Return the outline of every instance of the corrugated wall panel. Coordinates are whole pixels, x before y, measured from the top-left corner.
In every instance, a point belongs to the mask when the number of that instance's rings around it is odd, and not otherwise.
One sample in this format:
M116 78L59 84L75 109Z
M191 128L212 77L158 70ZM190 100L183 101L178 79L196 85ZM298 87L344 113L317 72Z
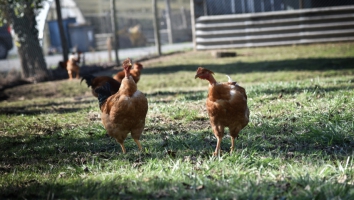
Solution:
M326 42L343 41L354 40L354 6L333 7L306 9L300 10L245 14L210 16L199 17L196 21L196 50L214 49L235 48L264 46L287 45Z

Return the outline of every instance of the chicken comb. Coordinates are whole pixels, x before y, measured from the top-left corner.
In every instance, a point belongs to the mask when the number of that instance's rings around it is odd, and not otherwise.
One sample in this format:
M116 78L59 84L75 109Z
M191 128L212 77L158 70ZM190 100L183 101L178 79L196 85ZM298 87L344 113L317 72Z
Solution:
M210 70L206 69L202 67L198 67L197 72L197 74L206 73L204 72L209 72L210 74L214 74L214 72Z
M127 59L123 61L122 65L125 66L132 66L131 60L132 59L128 58Z

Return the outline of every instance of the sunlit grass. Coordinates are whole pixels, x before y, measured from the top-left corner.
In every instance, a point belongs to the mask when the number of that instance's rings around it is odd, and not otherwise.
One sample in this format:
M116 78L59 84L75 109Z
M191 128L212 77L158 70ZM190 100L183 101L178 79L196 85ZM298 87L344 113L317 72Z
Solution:
M120 147L115 140L106 136L106 132L101 123L97 100L91 96L90 89L76 81L60 81L21 86L6 90L4 94L12 94L13 99L0 102L0 199L7 199L206 199L354 199L354 120L354 68L353 63L354 43L333 44L245 49L236 50L240 57L220 59L210 58L210 52L191 52L148 61L138 86L148 96L149 108L144 132L141 141L144 150L140 153L130 135L125 142L127 154L123 155ZM201 65L215 70L217 80L226 81L225 73L246 88L251 113L249 125L241 132L233 153L229 154L230 138L227 133L222 142L220 158L211 156L216 144L205 107L205 100L207 96L208 82L194 78L196 68Z

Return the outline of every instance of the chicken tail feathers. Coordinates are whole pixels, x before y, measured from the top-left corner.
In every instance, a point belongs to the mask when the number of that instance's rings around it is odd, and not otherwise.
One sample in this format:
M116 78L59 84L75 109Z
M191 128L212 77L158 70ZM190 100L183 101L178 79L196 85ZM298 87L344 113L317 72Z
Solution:
M80 82L80 85L84 79L88 87L92 86L92 83L93 79L97 78L96 77L92 75L87 75L83 76Z
M228 83L232 85L237 85L237 82L234 82L231 78L230 76L226 75L228 78Z
M110 85L107 81L105 84L100 87L99 87L94 91L98 94L99 106L101 107L107 99L107 98L111 96Z

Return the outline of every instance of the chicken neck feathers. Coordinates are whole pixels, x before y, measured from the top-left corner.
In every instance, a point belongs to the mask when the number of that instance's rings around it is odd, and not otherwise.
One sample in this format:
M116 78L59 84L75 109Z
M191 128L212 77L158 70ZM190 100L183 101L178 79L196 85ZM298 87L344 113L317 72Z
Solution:
M80 82L80 85L82 81L85 80L86 83L88 87L92 86L92 82L96 77L92 75L87 75L83 76Z
M104 85L96 89L95 88L95 92L98 94L98 98L100 109L102 106L111 95L110 86L110 85L107 81Z

